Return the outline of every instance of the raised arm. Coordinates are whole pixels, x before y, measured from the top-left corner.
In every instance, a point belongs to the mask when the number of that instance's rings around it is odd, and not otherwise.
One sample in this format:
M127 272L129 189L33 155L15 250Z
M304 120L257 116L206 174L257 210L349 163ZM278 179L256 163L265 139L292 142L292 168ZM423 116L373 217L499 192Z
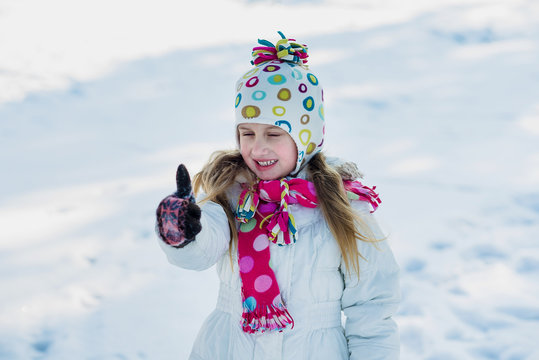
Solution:
M177 186L177 191L161 201L156 211L157 225L157 233L160 240L159 242L170 263L187 269L198 270L204 270L215 264L228 248L230 240L230 232L226 214L219 204L208 201L200 207L196 204L192 191L190 178L185 166L180 165L176 174Z

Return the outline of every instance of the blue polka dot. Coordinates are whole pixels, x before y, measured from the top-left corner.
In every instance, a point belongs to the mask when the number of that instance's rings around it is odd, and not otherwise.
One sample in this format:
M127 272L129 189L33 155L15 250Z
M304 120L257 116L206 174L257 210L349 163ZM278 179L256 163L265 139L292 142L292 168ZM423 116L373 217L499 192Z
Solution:
M242 306L250 311L254 311L256 307L257 303L255 298L253 296L246 298Z
M292 77L296 79L297 80L301 80L303 76L302 75L300 71L296 69L293 69L292 73Z
M320 118L323 120L325 119L324 110L323 105L320 105L318 110Z
M286 77L281 74L276 74L274 75L269 77L268 80L269 83L274 85L278 85L282 84L286 82Z
M241 102L242 97L241 93L238 93L238 94L235 100L235 107L237 108Z
M312 84L316 86L319 83L317 78L316 77L316 76L311 73L308 73L306 77L307 77L308 81Z
M282 124L283 125L286 125L288 128L288 132L290 133L292 129L291 125L288 121L284 120L280 120L275 122L275 125L280 127L283 128Z
M266 92L259 90L257 91L255 91L252 95L253 100L257 100L258 101L263 100L266 96Z
M312 111L314 109L315 105L313 97L309 96L310 97L305 98L303 102L303 104L304 108L308 111Z

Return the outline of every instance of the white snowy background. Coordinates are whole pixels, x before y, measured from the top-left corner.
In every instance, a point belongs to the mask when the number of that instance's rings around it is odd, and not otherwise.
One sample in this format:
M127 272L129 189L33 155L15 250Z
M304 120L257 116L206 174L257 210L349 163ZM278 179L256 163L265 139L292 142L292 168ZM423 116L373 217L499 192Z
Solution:
M168 265L154 234L154 210L160 199L174 190L174 173L179 161L196 173L214 150L234 147L232 124L235 79L250 67L250 51L258 38L277 39L277 29L310 45L310 65L326 89L327 154L356 161L366 175L365 184L376 185L384 201L376 216L389 234L392 247L402 269L403 301L396 319L401 331L402 359L461 360L472 359L539 360L539 44L539 3L535 0L392 0L260 1L222 0L189 1L65 0L1 0L0 5L0 359L186 359L201 322L216 304L217 278L214 269L197 274Z

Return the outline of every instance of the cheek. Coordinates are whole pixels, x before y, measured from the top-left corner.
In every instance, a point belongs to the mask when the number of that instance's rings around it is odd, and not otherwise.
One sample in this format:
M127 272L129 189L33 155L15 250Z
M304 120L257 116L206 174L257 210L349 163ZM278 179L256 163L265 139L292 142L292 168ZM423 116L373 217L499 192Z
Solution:
M246 150L245 142L241 141L241 140L242 139L238 140L239 148L241 154L243 155Z
M294 169L297 159L297 148L294 141L292 140L285 144L281 147L282 151L282 156L288 161L286 161L289 167L292 166Z
M250 152L249 148L247 145L247 144L240 142L239 147L240 145L240 154L241 154L244 161L245 162L247 163L248 161L248 156Z
M298 152L296 144L292 139L289 144L288 151L295 164L297 160L297 154Z

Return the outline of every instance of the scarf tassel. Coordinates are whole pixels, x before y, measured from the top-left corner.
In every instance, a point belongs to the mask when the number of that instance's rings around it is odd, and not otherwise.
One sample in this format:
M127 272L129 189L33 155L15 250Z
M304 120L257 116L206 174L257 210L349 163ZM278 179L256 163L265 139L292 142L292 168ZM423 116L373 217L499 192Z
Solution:
M253 310L250 309L244 306L242 316L242 325L243 331L252 334L259 333L263 333L266 331L281 331L289 327L294 328L294 321L292 317L284 306L267 305L265 306L258 306Z
M344 186L347 193L348 198L352 200L357 200L366 201L370 203L373 208L372 213L376 210L381 202L379 195L375 191L377 186L374 186L371 188L362 184L361 182L357 181L344 181Z
M258 206L259 200L259 195L253 191L249 190L250 189L245 189L240 196L239 201L237 208L236 214L236 218L239 222L243 223L247 223L250 219L254 217Z
M280 246L285 245L291 244L296 242L296 235L297 231L294 218L290 213L283 211L279 211L274 214L270 214L273 216L270 220L269 224L266 228L269 233L269 241L273 242Z

